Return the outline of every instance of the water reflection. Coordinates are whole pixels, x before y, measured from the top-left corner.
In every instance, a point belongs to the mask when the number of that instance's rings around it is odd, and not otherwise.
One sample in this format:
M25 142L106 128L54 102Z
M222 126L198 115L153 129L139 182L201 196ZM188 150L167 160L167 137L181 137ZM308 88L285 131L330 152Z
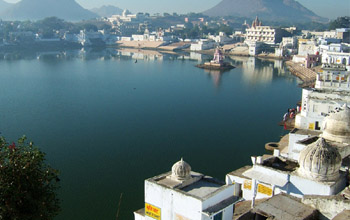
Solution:
M230 56L235 66L242 69L243 75L243 79L246 83L251 84L270 84L274 78L285 77L289 78L294 81L294 78L287 69L284 65L283 60L265 59L261 59L253 57L248 57Z
M218 88L220 87L221 83L222 74L226 73L224 72L226 71L212 70L204 70L209 76L213 81L215 87Z
M144 50L128 48L118 49L112 48L102 49L90 48L84 49L77 50L57 51L20 51L6 52L0 51L0 60L23 60L21 59L31 60L35 59L42 60L67 60L72 59L91 60L98 59L102 60L115 59L132 59L153 61L155 60L159 61L166 60L183 59L184 55L172 52L161 52L153 50Z
M279 77L278 63L243 57L238 57L228 61L237 67L227 72L208 71L193 67L197 64L213 57L194 53L180 53L127 49L108 49L104 50L91 49L85 50L0 53L0 81L5 82L0 88L0 100L5 104L0 107L0 129L10 140L25 133L33 140L37 140L49 157L50 163L62 172L62 214L56 219L112 219L115 214L114 202L119 200L120 192L124 193L122 204L120 219L132 219L132 212L143 205L143 180L164 171L170 165L185 152L185 157L190 158L198 169L213 176L224 177L228 169L233 170L244 165L253 153L265 151L261 144L272 140L281 134L280 128L274 125L286 107L300 99L300 93L298 89L282 80L275 80L272 85L265 88L252 89L244 82L255 81L255 77L261 77L257 70L263 69L274 77ZM207 166L206 162L212 158L219 158L213 166ZM127 60L127 62L105 62L100 60ZM220 87L220 92L213 92L212 81L216 87ZM237 158L232 158L237 150L241 151ZM246 147L242 150L237 143L244 143ZM28 62L5 60L25 60L33 60ZM139 65L133 65L137 58ZM97 62L84 62L97 59ZM142 70L146 74L138 74Z
M44 62L53 63L58 60L71 60L75 59L88 60L135 60L135 62L140 60L154 62L154 61L161 62L168 60L184 60L197 61L199 64L210 60L213 56L192 52L181 52L165 51L147 50L128 48L122 48L118 49L114 48L105 48L101 49L91 48L83 49L85 48L77 50L57 51L28 51L0 52L0 60L10 61L11 60L31 60L36 59ZM285 67L282 60L277 60L261 59L253 57L227 56L226 61L230 62L235 66L242 69L243 76L243 81L248 84L270 84L273 79L277 77L288 77L292 82L295 78L291 76L289 71ZM220 87L223 72L210 70L202 70L207 73L213 81L215 87Z

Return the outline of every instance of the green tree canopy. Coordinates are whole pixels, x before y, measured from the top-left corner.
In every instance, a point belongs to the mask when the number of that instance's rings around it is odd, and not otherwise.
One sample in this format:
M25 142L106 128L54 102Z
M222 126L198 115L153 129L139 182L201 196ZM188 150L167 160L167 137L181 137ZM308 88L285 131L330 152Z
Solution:
M17 144L13 143L9 145L3 137L0 137L0 219L17 220L49 220L54 218L60 211L59 201L57 197L57 191L59 187L58 171L52 168L45 163L45 154L31 143L26 143L26 136L19 139Z
M329 26L330 30L333 30L339 28L350 28L350 18L349 16L345 16L343 17L339 17L335 20L330 22Z

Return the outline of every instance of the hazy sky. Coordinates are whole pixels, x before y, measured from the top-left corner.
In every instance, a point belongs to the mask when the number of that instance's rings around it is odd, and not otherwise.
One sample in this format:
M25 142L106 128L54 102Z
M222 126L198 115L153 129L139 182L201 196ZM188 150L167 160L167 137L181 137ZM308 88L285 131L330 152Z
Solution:
M168 12L170 13L175 12L179 13L196 12L201 12L205 10L210 8L220 2L222 0L75 0L79 3L85 8L90 9L94 7L98 7L104 5L113 5L124 9L126 8L133 12L146 12L153 13L160 12L158 13ZM340 16L350 16L350 0L297 0L306 7L321 16L333 19ZM17 2L20 0L4 0L10 2Z

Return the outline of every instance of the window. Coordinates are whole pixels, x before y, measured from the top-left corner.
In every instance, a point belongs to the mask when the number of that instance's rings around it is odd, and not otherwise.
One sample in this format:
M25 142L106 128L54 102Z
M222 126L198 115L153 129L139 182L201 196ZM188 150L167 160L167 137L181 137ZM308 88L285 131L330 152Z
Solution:
M223 212L220 212L215 215L214 216L213 220L222 220L223 218Z

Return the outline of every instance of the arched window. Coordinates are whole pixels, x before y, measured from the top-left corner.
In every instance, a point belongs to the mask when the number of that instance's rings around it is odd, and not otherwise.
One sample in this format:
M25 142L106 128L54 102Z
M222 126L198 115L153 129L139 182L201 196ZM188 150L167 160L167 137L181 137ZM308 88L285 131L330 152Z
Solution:
M343 58L342 63L342 64L346 65L347 63L346 58Z

